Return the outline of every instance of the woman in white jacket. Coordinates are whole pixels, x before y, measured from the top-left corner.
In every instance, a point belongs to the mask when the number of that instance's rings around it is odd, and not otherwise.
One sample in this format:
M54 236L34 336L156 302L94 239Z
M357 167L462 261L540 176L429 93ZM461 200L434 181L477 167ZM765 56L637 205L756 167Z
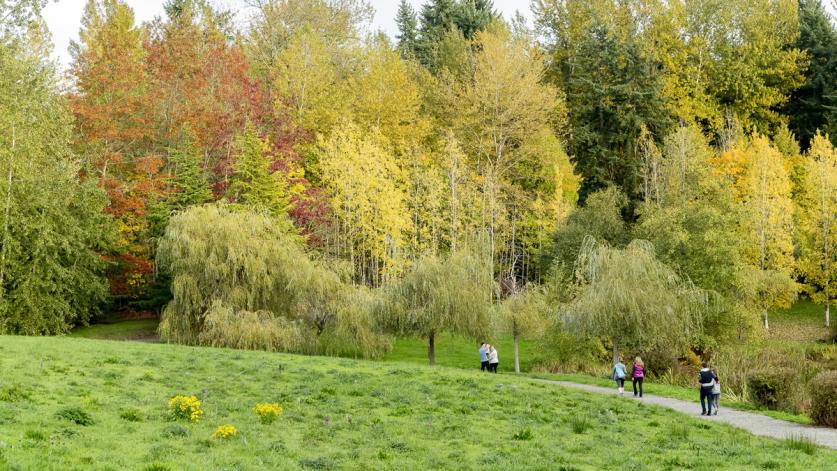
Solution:
M499 364L498 355L497 351L494 346L490 345L489 346L488 356L489 360L489 372L497 373L498 365Z

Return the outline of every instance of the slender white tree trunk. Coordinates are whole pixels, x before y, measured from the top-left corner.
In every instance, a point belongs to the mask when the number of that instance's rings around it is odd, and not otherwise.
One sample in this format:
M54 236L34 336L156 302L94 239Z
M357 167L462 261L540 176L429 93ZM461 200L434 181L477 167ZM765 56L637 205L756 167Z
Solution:
M766 310L764 310L763 314L763 318L764 326L765 330L769 330L769 326L768 311Z
M825 317L825 327L830 327L830 301L826 300Z

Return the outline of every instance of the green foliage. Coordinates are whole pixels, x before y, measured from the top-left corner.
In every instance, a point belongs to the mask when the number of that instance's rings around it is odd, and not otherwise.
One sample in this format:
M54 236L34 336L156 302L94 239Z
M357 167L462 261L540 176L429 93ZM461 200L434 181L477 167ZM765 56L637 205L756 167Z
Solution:
M635 240L623 249L617 249L596 243L592 237L587 237L576 265L577 297L562 309L562 320L569 330L578 334L610 338L613 344L614 356L622 349L663 350L678 354L685 351L692 340L702 332L704 312L711 307L711 296L681 277L655 257L653 247L647 241Z
M281 221L287 219L287 212L290 207L289 185L281 173L271 171L272 160L269 140L260 138L253 127L249 126L236 140L236 154L233 165L233 173L230 178L228 197L232 202L246 206L256 211L266 211Z
M79 407L71 407L60 409L56 414L56 418L71 422L77 425L86 426L92 425L95 423L91 415Z
M413 55L425 66L435 72L441 71L440 64L446 62L444 42L453 35L461 37L467 40L473 39L478 32L486 29L497 16L493 9L492 0L431 0L423 5L419 17L419 29ZM403 35L406 30L400 30Z
M801 381L799 373L795 368L783 367L774 367L769 369L753 372L747 379L747 384L750 397L755 403L773 410L793 410L797 404Z
M805 83L793 92L784 110L789 119L790 127L800 140L803 148L807 149L818 130L837 137L837 85L833 79L837 74L837 28L821 0L799 0L799 24L800 34L794 46L807 53L809 63L805 73Z
M820 372L809 384L811 398L811 417L817 424L829 427L837 427L837 370Z
M35 335L64 333L75 323L85 323L99 311L108 297L108 287L104 275L105 265L99 252L106 249L113 233L112 221L104 214L105 198L93 179L81 178L82 166L68 147L72 129L71 119L57 90L57 77L43 51L28 49L35 44L1 42L0 47L0 332ZM23 13L33 6L31 2L24 2L13 14Z
M627 203L626 197L618 190L611 187L588 196L584 206L580 207L570 214L565 223L559 226L552 237L550 252L546 257L550 264L557 264L565 270L570 270L574 265L580 253L584 239L589 235L599 241L606 242L615 247L620 247L628 242L628 235L626 225L621 214Z
M445 258L426 256L418 260L413 268L400 279L387 285L380 301L375 308L377 321L386 330L401 335L414 335L429 339L428 353L431 365L435 362L434 342L436 334L451 333L479 337L487 335L492 327L494 309L491 302L494 288L486 256L469 250L460 250Z
M210 205L192 208L172 218L158 252L158 265L171 275L173 299L164 310L159 330L163 340L185 343L243 348L316 353L328 348L320 337L326 332L343 342L354 342L353 354L368 356L377 354L388 346L385 340L370 331L369 311L355 311L356 304L350 302L356 287L344 285L338 276L321 262L312 260L298 241L270 216L244 211L233 211L227 207Z

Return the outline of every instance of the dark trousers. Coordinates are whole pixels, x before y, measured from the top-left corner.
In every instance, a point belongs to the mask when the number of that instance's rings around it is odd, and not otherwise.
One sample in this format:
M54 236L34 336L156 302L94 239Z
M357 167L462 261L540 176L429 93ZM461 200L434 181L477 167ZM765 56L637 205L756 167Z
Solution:
M498 363L490 363L489 366L489 372L497 373L498 365Z
M633 378L633 388L634 396L640 395L639 396L639 397L643 397L643 382L644 378ZM637 388L638 385L638 390Z
M707 415L711 414L712 408L713 396L712 392L713 388L711 387L700 387L700 400L702 409L702 413L707 414Z
M484 371L489 370L490 372L490 366L488 361L482 361L481 364L481 371Z

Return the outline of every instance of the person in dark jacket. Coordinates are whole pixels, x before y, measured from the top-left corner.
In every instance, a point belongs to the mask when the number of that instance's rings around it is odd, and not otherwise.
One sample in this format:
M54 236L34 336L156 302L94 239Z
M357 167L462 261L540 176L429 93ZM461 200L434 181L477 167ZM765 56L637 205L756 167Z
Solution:
M710 416L712 412L713 388L717 379L714 372L710 370L707 363L703 361L702 367L699 373L698 380L700 384L700 399L702 410L702 415Z

